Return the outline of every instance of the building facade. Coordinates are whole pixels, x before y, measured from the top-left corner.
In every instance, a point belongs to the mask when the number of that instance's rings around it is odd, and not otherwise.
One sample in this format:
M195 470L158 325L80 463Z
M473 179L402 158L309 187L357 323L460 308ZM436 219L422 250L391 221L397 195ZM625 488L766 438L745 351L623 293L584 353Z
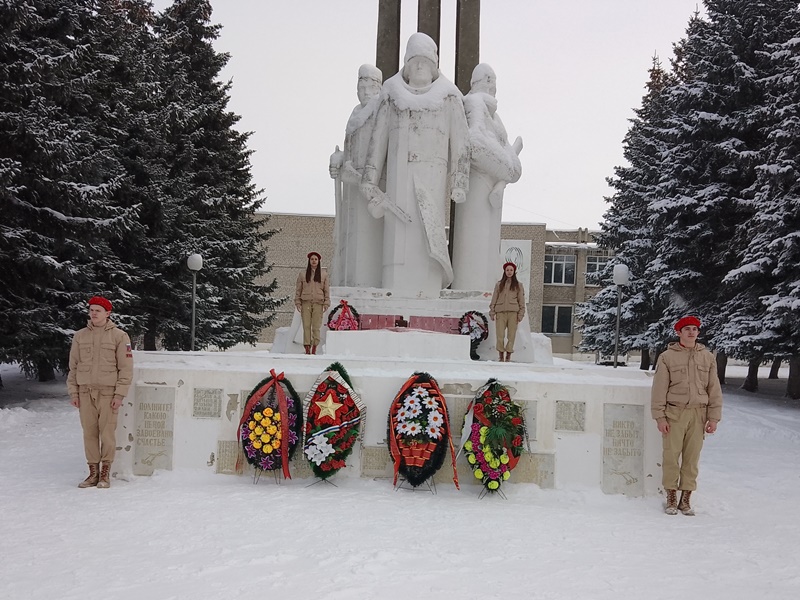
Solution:
M567 230L548 230L545 224L533 223L504 223L501 227L501 240L517 242L520 247L530 245L527 304L531 328L550 337L554 356L572 359L594 360L594 355L579 355L576 349L580 341L580 332L576 329L575 305L587 300L601 288L586 284L586 274L602 268L609 255L598 248L589 229ZM275 277L278 287L275 296L287 298L285 303L279 308L273 325L262 332L259 342L272 342L276 328L289 326L294 312L293 297L298 274L306 268L307 253L313 250L321 253L323 269L330 265L334 249L334 217L329 215L312 215L272 213L257 216L267 228L277 230L266 247L268 260L274 264L269 278Z

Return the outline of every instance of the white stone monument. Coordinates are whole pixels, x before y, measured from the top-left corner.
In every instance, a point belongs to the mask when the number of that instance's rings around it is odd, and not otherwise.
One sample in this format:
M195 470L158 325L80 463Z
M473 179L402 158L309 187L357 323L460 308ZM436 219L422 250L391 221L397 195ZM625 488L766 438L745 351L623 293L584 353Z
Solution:
M455 231L453 257L454 279L451 288L465 290L491 290L500 276L497 259L500 248L503 193L507 184L517 182L521 175L521 163L518 156L522 148L522 140L518 136L513 145L509 144L505 128L497 112L496 87L496 75L489 65L482 63L474 69L471 80L471 89L464 101L469 128L471 148L471 161L467 201L457 207L455 215Z
M450 200L460 203L466 199L469 167L469 137L461 92L439 72L436 44L424 33L414 33L408 41L403 69L384 83L368 154L361 190L369 199L372 215L384 218L383 274L381 287L413 294L419 297L436 298L454 279L448 252L446 230L447 207ZM385 166L386 172L386 193L378 185Z
M381 71L372 65L365 64L359 67L357 89L359 104L353 109L346 126L343 150L336 149L330 158L329 172L335 182L336 216L334 238L335 251L331 267L331 285L354 287L380 287L382 274L383 221L370 216L367 206L368 199L359 191L370 141L374 126L382 80ZM379 189L385 189L385 182L379 181Z

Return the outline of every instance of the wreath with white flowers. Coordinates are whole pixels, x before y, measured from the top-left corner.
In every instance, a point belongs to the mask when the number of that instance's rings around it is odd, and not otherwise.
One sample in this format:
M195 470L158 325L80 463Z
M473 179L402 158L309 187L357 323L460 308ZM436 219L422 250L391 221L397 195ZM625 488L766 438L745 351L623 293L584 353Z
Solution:
M327 322L327 326L329 330L337 331L350 330L360 330L360 316L357 310L353 307L349 305L347 301L343 299L334 309L330 311Z
M479 360L480 356L477 353L477 349L480 343L488 338L489 332L488 325L488 321L485 315L478 311L467 311L459 320L459 333L463 335L469 335L470 339L470 357L474 360Z
M296 392L284 375L271 370L271 375L259 383L249 395L238 429L238 435L246 460L256 469L256 481L260 472L281 469L285 478L290 479L289 462L296 449L302 430L302 406Z
M474 477L480 481L488 493L498 492L503 482L508 480L524 449L523 444L526 434L522 406L512 401L507 388L495 379L490 379L478 392L468 408L462 433L462 446Z
M346 466L346 461L359 437L359 428L365 416L366 407L359 396L354 390L344 367L338 361L327 368L319 377L307 395L305 411L306 416L304 452L315 475L321 479L327 479Z
M396 396L389 410L387 438L391 457L394 464L394 484L397 484L398 475L402 475L409 484L416 487L423 483L440 469L444 461L448 447L450 448L454 474L453 480L458 489L458 482L454 453L445 399L435 379L427 373L416 372L405 383Z

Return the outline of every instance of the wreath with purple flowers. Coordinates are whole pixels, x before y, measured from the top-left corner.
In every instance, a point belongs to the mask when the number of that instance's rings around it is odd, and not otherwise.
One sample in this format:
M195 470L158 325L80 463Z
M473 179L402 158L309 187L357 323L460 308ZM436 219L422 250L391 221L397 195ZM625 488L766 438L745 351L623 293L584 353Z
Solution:
M502 484L510 478L511 472L517 464L524 450L523 442L527 438L522 407L511 400L508 388L494 379L490 379L477 393L468 409L462 434L462 447L475 478L481 482L487 492L492 493L499 492Z
M297 394L288 379L272 370L270 376L259 383L249 395L239 425L238 436L241 443L245 458L256 470L256 476L265 471L273 471L281 469L285 478L291 478L288 465L298 445L302 430L302 406Z

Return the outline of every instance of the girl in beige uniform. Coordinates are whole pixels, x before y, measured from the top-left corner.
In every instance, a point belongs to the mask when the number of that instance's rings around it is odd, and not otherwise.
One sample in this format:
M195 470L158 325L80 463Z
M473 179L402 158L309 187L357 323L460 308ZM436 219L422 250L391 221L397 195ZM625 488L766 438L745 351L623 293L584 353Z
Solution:
M525 313L525 296L523 287L516 278L516 265L510 261L503 265L503 276L495 286L490 305L489 316L496 324L496 344L500 362L509 362L514 346L517 327L518 323L522 321Z
M303 326L303 341L305 354L315 354L320 338L320 331L323 314L328 308L330 304L330 296L328 276L327 271L323 271L321 265L321 257L319 253L312 251L307 254L308 262L306 269L299 274L296 283L295 306L301 314Z

